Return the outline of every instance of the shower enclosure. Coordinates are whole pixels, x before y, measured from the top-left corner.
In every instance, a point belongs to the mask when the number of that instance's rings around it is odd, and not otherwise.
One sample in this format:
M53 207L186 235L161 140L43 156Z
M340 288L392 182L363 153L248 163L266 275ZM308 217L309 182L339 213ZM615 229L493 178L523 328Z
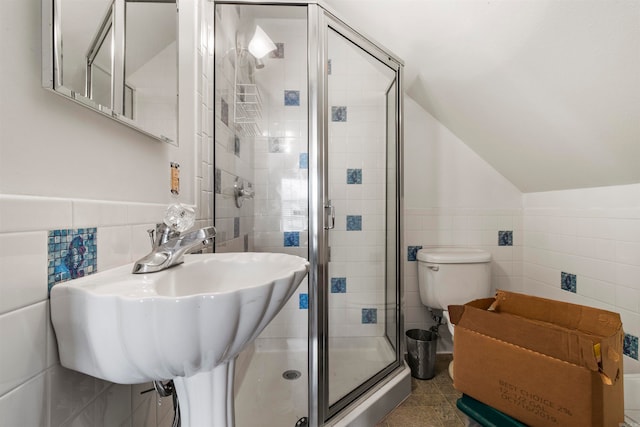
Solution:
M402 385L377 405L390 409L402 399L408 378L402 359L401 259L401 150L402 62L389 52L367 39L318 2L293 2L217 1L208 4L214 35L200 51L214 52L212 58L201 54L202 68L214 68L215 81L199 92L214 98L214 160L216 251L284 252L308 258L312 270L291 300L251 346L241 354L236 364L235 404L236 426L333 425L355 408L362 408L374 392L402 377Z

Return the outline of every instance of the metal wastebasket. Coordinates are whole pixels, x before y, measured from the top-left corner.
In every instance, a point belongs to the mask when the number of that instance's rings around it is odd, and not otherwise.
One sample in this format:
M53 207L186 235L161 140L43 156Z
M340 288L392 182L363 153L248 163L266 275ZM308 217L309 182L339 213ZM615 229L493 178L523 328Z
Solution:
M420 379L430 379L434 377L435 373L435 362L438 336L436 332L419 329L411 329L406 332L408 363L413 377Z

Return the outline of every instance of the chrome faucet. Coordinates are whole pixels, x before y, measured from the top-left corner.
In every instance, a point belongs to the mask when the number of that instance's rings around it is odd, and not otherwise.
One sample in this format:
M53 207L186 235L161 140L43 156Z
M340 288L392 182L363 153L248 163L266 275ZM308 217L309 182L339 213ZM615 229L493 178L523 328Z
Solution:
M175 230L163 223L156 225L156 229L148 230L152 241L152 251L144 257L137 261L134 265L132 273L137 274L157 272L185 262L183 258L185 254L199 250L209 245L213 244L213 240L216 235L216 231L214 227L210 226L181 233Z

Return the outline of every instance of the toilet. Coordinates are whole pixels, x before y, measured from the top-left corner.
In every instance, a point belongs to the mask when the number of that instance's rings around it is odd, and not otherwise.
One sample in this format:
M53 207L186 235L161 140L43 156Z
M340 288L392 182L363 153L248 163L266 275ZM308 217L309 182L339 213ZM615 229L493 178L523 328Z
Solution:
M419 250L417 254L418 268L418 283L421 302L433 312L434 316L443 317L451 333L453 339L454 335L454 328L450 321L448 310L448 305L461 305L475 299L490 297L491 288L490 279L490 269L491 253L480 249L455 247L434 247ZM449 367L449 374L453 379L453 361Z

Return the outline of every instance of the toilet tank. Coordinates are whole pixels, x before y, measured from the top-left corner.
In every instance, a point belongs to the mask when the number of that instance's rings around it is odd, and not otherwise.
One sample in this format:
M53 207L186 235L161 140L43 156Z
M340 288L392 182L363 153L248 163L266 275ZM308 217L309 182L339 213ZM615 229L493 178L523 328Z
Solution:
M475 299L490 297L491 286L490 281L490 268L491 254L485 250L470 248L437 247L421 249L417 252L418 268L418 280L420 297L423 304L431 308L447 310L448 305L454 304L456 305L463 304Z

